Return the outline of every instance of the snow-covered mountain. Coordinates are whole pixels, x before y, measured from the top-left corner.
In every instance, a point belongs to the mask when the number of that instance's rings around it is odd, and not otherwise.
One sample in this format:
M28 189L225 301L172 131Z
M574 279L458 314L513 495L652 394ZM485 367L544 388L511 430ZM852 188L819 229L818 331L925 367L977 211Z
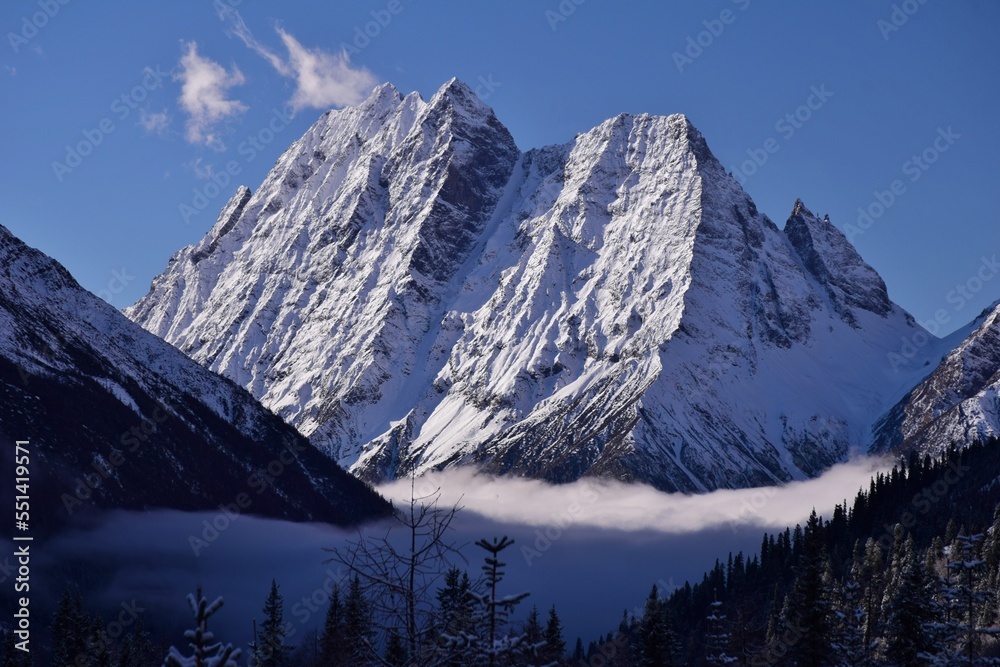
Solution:
M146 295L125 313L206 366L239 383L357 475L373 480L460 464L560 481L593 474L649 482L663 489L697 490L758 485L812 475L868 444L874 422L927 372L919 358L910 373L899 373L888 361L903 339L924 331L888 298L883 281L832 224L797 201L783 230L766 217L713 156L702 136L684 116L618 115L565 144L521 153L507 130L467 86L452 79L428 101L383 85L358 107L329 112L287 150L255 193L241 187L202 242L177 252Z
M876 425L875 451L904 451L915 450L923 454L938 455L952 445L961 446L1000 437L1000 301L981 313L972 324L949 338L958 338L958 345L950 346L934 370L894 406Z
M96 509L176 508L186 510L214 510L224 504L244 513L293 519L351 523L389 512L388 503L309 445L301 435L263 407L242 388L195 363L168 344L140 328L107 303L81 288L63 267L0 227L0 440L5 444L4 479L13 481L14 440L29 440L31 513L35 529L51 528ZM13 483L4 483L4 496L13 495Z

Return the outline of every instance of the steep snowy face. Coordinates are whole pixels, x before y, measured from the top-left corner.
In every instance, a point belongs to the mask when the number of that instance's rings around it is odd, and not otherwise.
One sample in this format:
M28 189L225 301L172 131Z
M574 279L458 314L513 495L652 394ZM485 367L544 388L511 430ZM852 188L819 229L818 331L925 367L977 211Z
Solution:
M241 189L202 242L177 254L146 296L126 313L203 364L239 382L324 449L344 458L384 430L399 401L411 397L452 284L482 235L519 154L509 133L466 85L452 79L426 103L415 94L404 97L389 85L380 86L363 105L325 114L279 161L254 196Z
M201 244L182 250L128 315L199 361L242 384L356 474L372 480L459 464L561 481L591 474L646 481L665 489L699 490L761 484L813 475L868 442L874 419L916 380L892 372L887 355L918 327L886 297L884 284L832 225L797 203L783 232L767 219L713 157L702 135L682 116L619 115L564 145L519 153L506 130L463 84L452 80L427 103L384 86L360 107L327 114L283 156L255 195L240 189Z
M878 424L873 451L913 451L937 455L951 446L962 446L1000 435L1000 304L995 304L983 312L973 323L971 333L955 347L943 355L938 366L883 417Z
M527 153L512 181L510 207L498 211L499 224L444 323L438 354L447 356L430 392L400 421L368 446L353 470L366 475L383 475L385 462L398 460L396 472L472 462L490 471L566 480L588 473L645 481L666 489L694 490L763 484L814 474L867 443L871 422L909 380L894 376L886 359L901 337L916 332L912 319L893 305L861 297L865 288L848 289L830 274L810 273L793 242L766 218L713 157L701 135L680 115L671 117L619 116L578 137L572 145ZM801 227L814 237L813 262L866 276L873 274L828 223L797 204L790 233Z
M140 328L102 300L81 288L63 267L0 227L0 439L13 450L13 440L31 440L34 518L48 530L96 508L144 509L157 507L196 510L214 509L245 492L253 500L241 510L254 514L295 519L352 523L388 512L387 503L312 448L300 434L258 404L245 390L200 366L163 341ZM266 484L254 474L281 460L283 469ZM14 458L8 456L2 467L4 474Z

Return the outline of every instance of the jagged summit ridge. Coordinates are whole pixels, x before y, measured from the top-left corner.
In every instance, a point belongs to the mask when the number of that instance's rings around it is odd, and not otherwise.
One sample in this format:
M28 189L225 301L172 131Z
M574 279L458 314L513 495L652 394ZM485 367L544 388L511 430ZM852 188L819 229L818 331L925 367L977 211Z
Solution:
M568 480L587 474L647 481L665 489L697 490L768 483L816 473L864 444L889 395L900 395L909 379L893 373L884 360L899 339L917 330L912 318L888 300L883 282L833 226L797 203L783 232L767 219L716 159L687 117L620 114L565 144L521 152L493 112L465 85L453 79L427 101L383 85L358 107L327 113L286 152L238 212L231 201L215 226L230 230L180 252L128 315L206 365L237 381L357 474L373 480L469 462L495 472Z

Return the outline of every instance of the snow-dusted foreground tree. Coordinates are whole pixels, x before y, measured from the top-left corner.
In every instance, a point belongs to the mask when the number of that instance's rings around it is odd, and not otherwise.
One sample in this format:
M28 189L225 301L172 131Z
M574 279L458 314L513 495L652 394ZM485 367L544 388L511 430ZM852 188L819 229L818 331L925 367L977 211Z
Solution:
M215 641L214 634L208 630L208 619L223 606L223 597L218 597L210 604L202 595L200 586L195 594L187 596L195 618L195 628L184 633L192 653L187 657L172 645L164 662L164 667L238 667L236 660L241 656L241 650L230 645Z

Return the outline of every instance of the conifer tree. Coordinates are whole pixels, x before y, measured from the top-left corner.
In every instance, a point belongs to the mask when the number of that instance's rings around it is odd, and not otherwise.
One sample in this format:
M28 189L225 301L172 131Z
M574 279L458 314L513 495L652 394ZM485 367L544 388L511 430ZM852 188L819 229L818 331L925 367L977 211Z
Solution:
M499 596L497 587L504 578L506 563L500 560L500 554L515 543L505 536L488 541L484 539L475 543L487 552L483 565L485 593L471 593L478 603L480 616L483 626L483 635L476 644L476 654L491 667L501 664L501 661L520 654L524 651L524 635L504 635L504 628L509 624L509 617L518 604L528 596L527 592L511 595Z
M869 661L878 644L879 628L882 616L881 611L881 602L884 577L882 552L875 540L870 538L866 541L863 560L860 570L859 581L863 583L863 593L862 606L865 621L863 641L868 650Z
M326 663L321 662L319 636L320 634L317 628L306 629L297 645L290 649L289 655L287 659L287 664L293 667L324 667Z
M931 648L924 626L933 620L933 615L927 581L922 565L916 557L912 536L907 536L897 556L901 561L898 565L899 579L895 591L886 611L887 616L886 639L886 656L889 664L895 667L917 667L927 664L923 657Z
M531 655L536 655L542 652L545 645L544 637L537 606L533 605L526 620L524 632L524 651Z
M440 658L446 658L445 664L451 667L462 667L466 661L466 657L475 638L474 615L474 599L472 595L472 584L467 573L456 567L451 567L446 573L443 587L436 593L439 620L435 630L438 636L438 642L433 653Z
M705 659L707 664L716 667L722 667L738 663L737 658L728 654L728 648L730 641L730 635L726 628L726 616L722 611L722 602L716 600L711 603L709 613L706 618L705 649Z
M351 580L348 593L344 603L344 633L347 645L347 652L349 659L349 664L358 666L369 665L375 649L372 634L371 610L363 592L360 577L356 575Z
M133 629L124 639L116 667L146 667L151 664L154 651L149 635L146 631L141 616L136 619Z
M191 656L185 656L175 647L171 646L163 667L238 667L236 660L241 656L241 651L230 644L223 645L215 640L214 634L208 630L208 619L223 607L223 599L220 597L210 604L203 596L199 586L196 593L187 597L195 619L195 628L184 633L191 650Z
M4 657L2 663L3 667L33 667L35 664L32 659L32 654L18 649L16 645L17 638L11 628L4 632L4 639L3 643L4 649Z
M997 663L994 658L982 655L982 641L984 637L997 635L1000 631L979 626L983 607L995 605L995 593L981 586L982 569L984 564L980 552L983 540L983 534L965 535L960 532L952 542L948 566L949 576L942 580L941 600L944 609L943 620L925 624L925 630L936 639L934 651L925 653L923 657L930 658L930 665L993 665Z
M1000 577L1000 504L994 510L992 526L988 530L983 543L983 551L982 558L984 562L985 587L990 590L997 591ZM995 619L985 618L983 622L988 623Z
M15 645L15 636L12 631L8 630L4 634L4 639L3 644L4 648L2 666L5 667L31 667L31 655L17 649Z
M261 625L256 658L254 667L284 667L291 648L285 644L286 630L283 614L283 599L279 592L279 588L275 580L272 580L271 587L263 608L264 619Z
M406 646L398 632L391 631L388 637L385 654L384 663L389 667L407 667L409 663Z
M89 665L93 667L111 667L111 657L109 647L109 641L104 631L100 618L94 617L91 622L91 626L87 643L87 655L89 659Z
M659 598L658 587L654 585L647 599L640 628L640 633L642 649L641 658L643 667L671 667L680 663L680 651L669 614L666 607Z
M782 592L779 584L775 584L772 591L765 634L765 645L772 645L776 643L783 629L784 621L783 612L786 605L785 596Z
M320 657L322 665L342 665L346 658L346 640L343 608L340 597L340 586L334 586L324 623L323 630L320 636Z
M821 521L813 509L802 535L802 545L793 588L788 600L787 620L789 628L796 632L798 639L789 649L789 656L798 667L824 667L828 664L831 654L832 623L829 592L828 567L823 540Z
M87 644L90 627L90 623L82 609L82 601L78 592L75 594L67 587L61 595L52 623L52 662L57 665L61 664L70 665L74 664L78 656L86 655Z
M554 604L550 609L544 634L544 642L543 659L549 664L561 664L565 656L566 648L561 620L559 618Z
M883 613L887 613L890 604L901 582L906 559L904 530L901 524L896 524L893 531L893 546L886 569L882 608Z
M840 603L834 611L835 621L833 644L837 667L862 667L870 663L871 647L865 644L866 617L863 602L863 587L851 577L842 586L840 597Z

